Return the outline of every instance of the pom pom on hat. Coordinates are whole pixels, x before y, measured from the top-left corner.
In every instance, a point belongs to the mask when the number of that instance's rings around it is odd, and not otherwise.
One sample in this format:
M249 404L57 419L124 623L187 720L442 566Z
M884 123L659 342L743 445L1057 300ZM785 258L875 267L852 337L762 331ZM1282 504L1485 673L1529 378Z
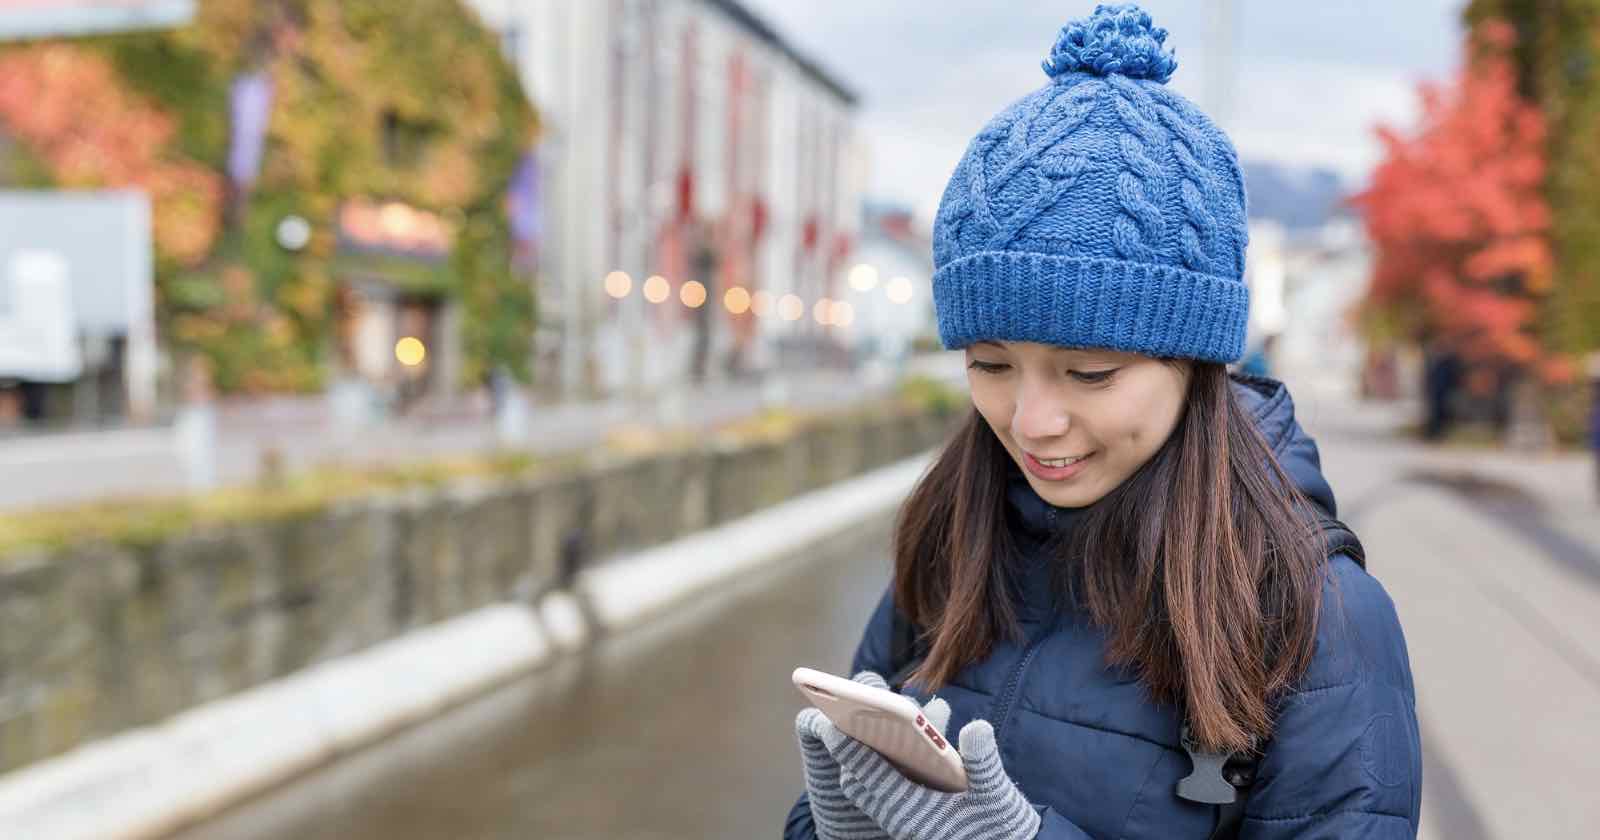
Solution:
M1176 69L1177 61L1172 51L1162 49L1168 31L1153 25L1151 16L1134 4L1099 5L1090 17L1070 22L1061 29L1056 42L1042 66L1046 73L1053 78L1072 72L1083 72L1101 76L1118 74L1131 79L1146 79L1165 84Z

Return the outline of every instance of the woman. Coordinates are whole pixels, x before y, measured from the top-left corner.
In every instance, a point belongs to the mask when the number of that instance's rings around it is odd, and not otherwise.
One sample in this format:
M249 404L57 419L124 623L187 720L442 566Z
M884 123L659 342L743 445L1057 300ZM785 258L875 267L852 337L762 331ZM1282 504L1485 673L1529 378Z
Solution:
M810 709L796 719L808 789L789 817L785 838L932 840L936 838L1410 838L1416 836L1420 797L1420 746L1407 651L1393 604L1363 566L1359 542L1333 523L1335 500L1281 384L1226 372L1242 351L1247 321L1245 195L1232 144L1197 108L1163 86L1176 65L1148 14L1118 5L1066 26L1044 66L1052 81L999 114L974 139L947 187L935 225L935 302L943 344L965 350L974 411L912 493L896 522L894 581L871 619L852 666L865 683L910 668L904 690L957 742L972 783L968 792L948 795L920 787Z

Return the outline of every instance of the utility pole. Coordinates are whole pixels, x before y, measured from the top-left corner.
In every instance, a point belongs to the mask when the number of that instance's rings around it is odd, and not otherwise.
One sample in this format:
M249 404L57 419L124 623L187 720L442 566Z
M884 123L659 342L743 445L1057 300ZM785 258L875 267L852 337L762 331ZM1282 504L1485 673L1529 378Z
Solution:
M1238 25L1237 0L1211 0L1209 7L1208 41L1206 49L1207 79L1206 92L1206 109L1214 121L1226 132L1232 127L1234 90L1236 86L1236 73L1234 61L1234 43Z

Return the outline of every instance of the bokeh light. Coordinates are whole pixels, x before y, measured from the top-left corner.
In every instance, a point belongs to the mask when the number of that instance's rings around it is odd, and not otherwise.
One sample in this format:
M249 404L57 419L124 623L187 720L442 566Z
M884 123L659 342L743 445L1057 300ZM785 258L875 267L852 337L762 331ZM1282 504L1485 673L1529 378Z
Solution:
M885 292L891 302L898 304L908 303L912 298L914 293L912 281L908 278L903 276L897 276L888 281Z
M854 319L854 310L853 305L845 301L835 301L829 315L830 322L835 326L844 327L850 326Z
M848 276L848 281L852 288L864 292L875 288L879 281L879 274L877 268L871 264L861 263L852 268Z
M659 275L652 275L644 282L642 291L646 299L652 303L660 303L666 300L670 295L670 285L666 279Z
M632 289L632 280L629 274L623 271L617 270L607 274L604 281L605 291L611 297L619 299L626 297Z
M398 340L395 346L395 357L403 366L414 367L421 364L426 359L426 347L421 340L413 336L407 336Z
M831 323L830 317L832 313L832 309L833 301L825 297L816 301L812 310L814 320L819 324L826 325Z
M781 318L786 321L795 321L804 316L805 306L799 297L791 293L783 296L778 303L778 311Z
M707 294L705 286L699 282L691 280L684 283L680 290L679 296L682 303L686 306L692 308L698 308L706 302Z
M744 287L736 286L729 289L724 296L724 304L728 311L736 315L743 314L751 308L751 295Z

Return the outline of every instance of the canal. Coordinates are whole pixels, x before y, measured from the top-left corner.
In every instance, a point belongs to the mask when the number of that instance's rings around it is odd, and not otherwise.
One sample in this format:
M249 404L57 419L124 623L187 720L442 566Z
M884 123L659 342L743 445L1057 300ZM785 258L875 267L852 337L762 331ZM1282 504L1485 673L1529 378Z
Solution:
M802 702L787 678L797 664L844 673L867 617L890 576L889 522L884 520L732 585L660 621L603 642L367 750L346 757L178 836L182 840L505 840L747 838L779 835L787 810L803 786L792 721Z

